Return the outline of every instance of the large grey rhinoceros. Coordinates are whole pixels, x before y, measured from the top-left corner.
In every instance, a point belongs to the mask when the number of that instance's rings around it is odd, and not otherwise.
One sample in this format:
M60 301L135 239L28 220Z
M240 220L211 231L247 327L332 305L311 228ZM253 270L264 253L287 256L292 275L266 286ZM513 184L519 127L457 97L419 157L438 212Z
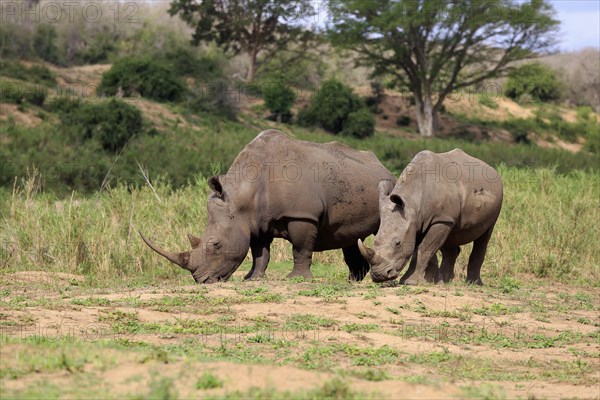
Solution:
M412 257L410 266L399 282L407 284L417 284L426 281L440 281L449 282L454 276L454 264L460 252L460 246L473 242L473 247L467 266L467 282L481 285L480 271L491 235L500 212L503 196L503 186L500 176L492 167L458 149L438 154L428 151L419 152L402 173L395 186L390 182L379 182L381 227L375 237L373 250L367 247L359 240L360 253L370 262L372 279L376 282L392 280L398 277L408 259ZM439 249L442 253L442 263L439 271L427 265Z
M253 260L252 268L245 278L250 279L263 277L270 258L270 246L273 238L284 238L293 244L294 268L288 276L312 277L310 270L313 252L342 248L345 260L350 270L349 280L362 280L369 270L369 264L361 255L356 241L375 233L379 226L378 195L377 183L382 180L396 181L394 177L371 152L357 151L337 142L320 144L292 139L279 131L268 130L262 132L244 148L236 158L226 175L210 178L208 182L212 192L208 200L208 223L201 238L188 235L192 249L185 252L175 253L162 250L142 235L143 240L155 251L174 263L190 271L197 283L209 283L228 279L244 260L250 247Z

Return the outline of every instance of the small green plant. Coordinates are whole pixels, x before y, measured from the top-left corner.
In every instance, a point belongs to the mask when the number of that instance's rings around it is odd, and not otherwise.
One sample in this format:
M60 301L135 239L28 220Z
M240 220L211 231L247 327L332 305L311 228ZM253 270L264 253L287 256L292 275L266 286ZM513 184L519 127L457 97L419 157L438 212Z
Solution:
M176 390L174 388L174 383L172 379L164 377L160 378L154 377L150 384L150 391L144 398L150 399L171 400L176 400L178 397Z
M197 381L195 385L196 389L206 390L211 389L220 388L224 386L224 382L212 373L207 371L203 373Z
M498 103L495 99L491 98L486 94L482 94L478 96L478 103L484 106L489 108L496 109L499 107Z
M364 371L357 373L357 376L363 379L376 382L390 379L390 375L385 371L380 369L371 369L371 368Z
M503 277L500 283L500 292L508 294L512 293L520 288L520 285L518 281L514 278L509 276L504 276L506 277Z

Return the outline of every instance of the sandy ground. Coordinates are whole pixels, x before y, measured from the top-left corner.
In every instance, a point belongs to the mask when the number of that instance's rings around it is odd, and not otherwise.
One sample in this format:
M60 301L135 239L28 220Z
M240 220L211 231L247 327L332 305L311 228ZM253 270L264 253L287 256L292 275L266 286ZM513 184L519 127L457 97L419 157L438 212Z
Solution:
M479 288L456 284L440 286L381 288L367 282L349 285L326 282L292 282L278 278L260 282L232 282L206 286L169 286L162 288L86 288L79 275L24 272L2 276L0 301L1 365L5 371L18 370L23 352L28 352L32 338L58 338L84 343L77 351L87 351L101 341L120 343L127 340L164 350L170 361L153 360L141 362L137 353L117 349L103 350L102 357L112 357L97 369L91 355L80 371L46 370L42 366L30 373L2 377L0 387L14 394L48 380L69 389L92 373L95 385L116 397L142 392L153 375L172 379L174 389L183 398L207 395L224 396L236 391L243 393L250 388L296 392L319 387L339 376L353 392L380 398L461 398L476 390L474 397L537 398L599 398L600 362L598 291L562 286L520 289L507 294L504 288ZM223 379L222 387L204 390L193 388L193 382L206 371ZM173 348L198 339L197 352L200 358L172 355ZM117 318L133 318L137 328L125 331ZM368 376L375 370L385 375L379 380ZM389 359L378 355L389 351Z

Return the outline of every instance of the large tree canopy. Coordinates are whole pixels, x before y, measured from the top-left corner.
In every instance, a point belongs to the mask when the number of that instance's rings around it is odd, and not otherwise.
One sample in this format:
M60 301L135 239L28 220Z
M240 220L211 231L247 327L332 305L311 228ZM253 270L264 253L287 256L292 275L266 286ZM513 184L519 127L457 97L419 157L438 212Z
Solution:
M264 52L266 57L278 51L284 50L292 43L299 44L311 38L311 32L302 26L301 21L315 13L312 3L308 0L205 0L201 1L193 0L172 0L170 11L171 15L179 15L189 25L194 28L193 41L196 44L213 41L227 50L231 50L233 54L246 53L250 60L246 81L252 81L256 73L258 52Z
M545 0L536 0L520 3L510 0L348 0L336 1L330 0L331 11L330 36L334 45L357 52L357 64L373 67L373 76L392 76L398 86L409 89L415 96L417 122L420 133L425 136L435 135L437 114L447 96L452 92L465 87L475 85L506 72L514 61L535 57L551 49L555 42L553 33L557 30L559 22L554 18L554 8Z

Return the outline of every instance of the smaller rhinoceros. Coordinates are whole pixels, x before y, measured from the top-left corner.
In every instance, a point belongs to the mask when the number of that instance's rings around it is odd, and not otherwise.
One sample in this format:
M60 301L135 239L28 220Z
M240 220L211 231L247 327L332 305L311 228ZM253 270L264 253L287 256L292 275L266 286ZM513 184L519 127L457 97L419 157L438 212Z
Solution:
M378 188L381 225L375 237L373 249L367 248L360 239L358 248L371 265L371 274L373 281L380 282L397 279L408 259L412 257L409 268L399 282L406 284L417 284L427 281L440 281L449 282L454 276L454 264L460 252L460 246L473 242L473 247L467 267L467 282L482 285L480 271L491 235L500 212L503 196L503 186L500 176L492 167L457 148L449 152L437 154L429 151L419 152L402 173L394 188L389 181L381 181ZM439 272L427 265L439 249L442 253L442 262Z
M207 203L208 223L201 238L189 235L192 250L183 252L164 251L142 235L143 240L155 251L172 262L190 271L197 283L211 283L228 279L242 263L250 248L253 260L252 268L245 279L263 278L270 259L270 247L274 238L284 238L293 244L294 268L288 276L313 277L310 269L313 252L337 249L343 249L344 259L350 270L349 280L361 281L368 272L370 264L361 256L356 239L364 238L376 232L379 225L377 182L396 179L379 161L373 153L355 150L336 142L322 144L296 140L279 131L269 130L261 133L244 148L236 158L226 175L211 177L208 182L211 192Z

